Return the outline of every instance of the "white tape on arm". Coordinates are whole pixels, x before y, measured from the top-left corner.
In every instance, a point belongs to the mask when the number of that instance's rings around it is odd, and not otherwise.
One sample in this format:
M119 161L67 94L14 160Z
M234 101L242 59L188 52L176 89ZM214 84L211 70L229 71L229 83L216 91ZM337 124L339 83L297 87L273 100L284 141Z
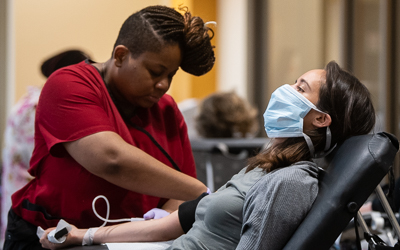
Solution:
M96 228L89 228L85 234L83 238L82 245L83 246L88 246L93 245L93 241L95 232L100 228L98 227Z

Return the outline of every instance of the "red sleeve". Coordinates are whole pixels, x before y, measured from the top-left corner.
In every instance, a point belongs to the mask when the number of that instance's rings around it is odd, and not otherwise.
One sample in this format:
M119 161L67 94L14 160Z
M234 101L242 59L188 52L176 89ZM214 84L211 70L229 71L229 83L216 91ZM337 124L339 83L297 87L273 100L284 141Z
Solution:
M102 131L115 131L107 115L105 102L106 98L104 91L98 84L103 84L100 76L96 77L92 74L85 75L69 69L58 71L50 77L43 88L37 109L37 124L44 141L52 154L58 155L64 153L64 147L54 147L63 142L73 141L94 133Z

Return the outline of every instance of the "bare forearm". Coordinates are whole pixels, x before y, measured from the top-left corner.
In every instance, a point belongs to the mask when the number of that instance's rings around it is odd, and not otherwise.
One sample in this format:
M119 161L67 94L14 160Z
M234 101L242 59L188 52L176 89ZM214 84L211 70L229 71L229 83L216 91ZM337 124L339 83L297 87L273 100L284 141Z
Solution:
M174 212L168 216L160 219L145 221L138 221L120 224L118 225L100 228L94 235L94 244L106 243L115 242L148 242L165 241L177 238L184 233L181 227L179 222L178 213Z
M68 152L75 160L92 173L114 184L129 190L145 194L166 198L181 200L189 200L194 199L207 190L205 185L196 179L173 169L160 162L143 151L127 143L118 135L112 132L100 132L72 142L65 143L64 145Z
M179 221L178 212L176 211L163 218L154 220L129 222L112 226L102 227L95 231L92 244L96 244L118 242L150 242L165 241L175 239L182 235L184 233ZM42 247L49 249L58 249L73 245L82 245L83 239L88 230L89 229L79 229L72 225L72 229L64 243L60 244L51 243L48 239L48 235L54 228L48 228L40 239Z
M99 176L110 182L127 189L130 190L141 193L165 198L181 200L189 200L197 198L202 193L206 191L206 186L198 180L175 170L167 166L136 148L132 147L132 151L138 151L134 153L125 153L126 158L119 161L116 172L109 173L105 172Z

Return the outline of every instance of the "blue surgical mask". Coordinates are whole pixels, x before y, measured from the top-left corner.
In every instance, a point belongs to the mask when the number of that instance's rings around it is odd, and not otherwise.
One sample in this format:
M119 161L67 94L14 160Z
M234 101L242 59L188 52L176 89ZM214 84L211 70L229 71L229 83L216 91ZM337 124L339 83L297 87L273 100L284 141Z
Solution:
M304 137L309 147L311 155L314 156L314 148L310 138L303 131L303 119L309 112L312 109L325 114L327 114L320 110L310 101L289 85L285 84L274 91L272 95L267 108L264 114L264 124L267 135L271 138L303 137ZM328 127L327 130L327 143L325 150L329 149L330 145L330 132Z

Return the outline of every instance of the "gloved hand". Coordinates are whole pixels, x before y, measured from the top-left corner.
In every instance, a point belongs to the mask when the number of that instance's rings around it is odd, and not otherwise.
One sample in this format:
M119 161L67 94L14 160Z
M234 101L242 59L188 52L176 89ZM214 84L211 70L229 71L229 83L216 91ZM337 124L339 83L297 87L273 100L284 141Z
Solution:
M157 208L153 208L144 214L143 218L146 220L155 219L159 219L164 217L170 214L170 213L162 209Z

